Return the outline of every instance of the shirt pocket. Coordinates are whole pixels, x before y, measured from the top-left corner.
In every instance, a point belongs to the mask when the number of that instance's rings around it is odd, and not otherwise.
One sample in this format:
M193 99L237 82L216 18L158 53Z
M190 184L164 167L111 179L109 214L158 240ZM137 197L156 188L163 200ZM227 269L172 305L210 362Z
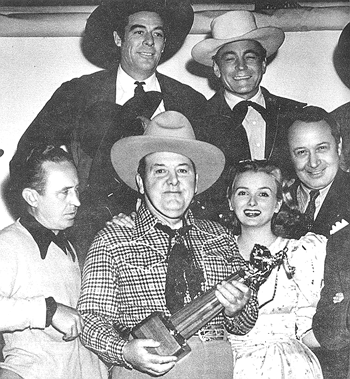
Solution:
M204 268L205 271L206 281L210 288L215 285L229 276L239 268L240 268L239 260L239 256L233 250L225 239L215 239L206 243L205 247L202 252Z

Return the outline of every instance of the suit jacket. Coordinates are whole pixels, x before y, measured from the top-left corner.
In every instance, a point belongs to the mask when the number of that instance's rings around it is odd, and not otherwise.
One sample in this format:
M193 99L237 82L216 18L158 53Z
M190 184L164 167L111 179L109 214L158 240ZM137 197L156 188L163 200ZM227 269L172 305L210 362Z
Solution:
M203 217L213 219L218 221L222 220L219 215L227 213L228 207L227 208L226 192L229 168L241 160L247 159L251 158L248 140L246 132L242 124L235 124L230 115L231 111L224 97L224 91L220 90L208 101L206 112L200 122L195 125L195 131L197 138L204 140L217 146L224 152L226 160L226 165L223 173L216 184L202 195L198 197L193 209L197 217ZM303 108L306 104L273 95L264 88L261 89L265 100L267 113L266 132L265 157L279 166L283 170L285 175L291 176L294 171L289 156L289 152L287 140L287 129L294 120L293 113L296 109Z
M321 298L317 306L317 310L313 320L313 330L316 337L322 347L331 350L331 355L334 359L330 364L332 368L330 374L325 376L325 378L350 379L349 362L350 333L348 320L350 299L350 225L330 236L327 245L327 251L325 263L325 267L324 286L321 293ZM333 300L335 294L342 294L343 300L338 302Z
M315 220L311 231L317 234L321 234L329 238L335 229L343 227L346 222L350 223L350 174L346 173L340 169L339 169L331 186L323 202ZM290 191L296 203L297 195L297 189L300 183L299 181L295 181L290 188Z

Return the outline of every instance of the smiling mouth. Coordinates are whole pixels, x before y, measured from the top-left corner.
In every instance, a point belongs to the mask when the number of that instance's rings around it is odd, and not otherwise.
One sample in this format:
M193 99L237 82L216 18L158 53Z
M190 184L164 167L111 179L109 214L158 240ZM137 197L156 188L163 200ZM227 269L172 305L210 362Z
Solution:
M244 210L244 214L248 217L253 218L258 217L261 213L261 211L257 210L251 210L247 209L249 210Z
M321 169L323 170L312 171L308 171L308 175L312 177L319 177L323 175L325 170L326 169Z
M236 76L235 75L234 80L238 81L249 80L250 78L250 76Z
M151 58L154 56L154 53L148 52L141 52L139 53L142 57Z

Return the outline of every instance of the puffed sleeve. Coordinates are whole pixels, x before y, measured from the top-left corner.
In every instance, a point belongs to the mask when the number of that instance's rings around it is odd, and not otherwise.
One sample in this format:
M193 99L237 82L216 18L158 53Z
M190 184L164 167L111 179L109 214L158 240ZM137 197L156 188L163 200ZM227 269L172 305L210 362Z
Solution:
M315 313L317 304L320 298L320 295L323 284L324 263L326 252L326 247L327 241L326 237L312 233L308 233L297 241L293 242L288 253L289 264L295 268L295 273L292 280L295 282L298 293L298 299L296 311L296 334L299 339L312 328L312 318Z

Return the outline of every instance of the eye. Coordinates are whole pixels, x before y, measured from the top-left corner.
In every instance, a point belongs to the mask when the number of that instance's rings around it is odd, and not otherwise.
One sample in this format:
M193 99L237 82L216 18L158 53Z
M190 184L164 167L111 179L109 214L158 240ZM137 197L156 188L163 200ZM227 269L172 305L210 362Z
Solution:
M190 171L186 168L179 168L178 171L179 174L186 174Z
M249 54L245 56L246 60L251 61L256 61L259 57L255 54Z
M270 195L268 192L264 191L260 193L259 196L262 197L269 197Z
M237 59L236 58L234 55L230 54L226 55L225 55L222 60L225 62L233 62Z
M158 38L164 39L165 37L163 32L159 31L160 32L156 32L155 31L154 36Z
M324 152L329 150L329 146L327 145L322 145L318 147L317 150L319 152Z
M159 168L155 170L155 173L161 175L159 174L163 174L167 171L163 168Z
M296 150L294 153L296 156L301 158L302 157L307 156L308 152L306 149L298 149L300 150Z
M237 191L236 195L239 196L244 196L248 195L248 192L245 190L241 190Z
M140 35L144 34L144 31L140 29L135 29L134 32L134 34Z

